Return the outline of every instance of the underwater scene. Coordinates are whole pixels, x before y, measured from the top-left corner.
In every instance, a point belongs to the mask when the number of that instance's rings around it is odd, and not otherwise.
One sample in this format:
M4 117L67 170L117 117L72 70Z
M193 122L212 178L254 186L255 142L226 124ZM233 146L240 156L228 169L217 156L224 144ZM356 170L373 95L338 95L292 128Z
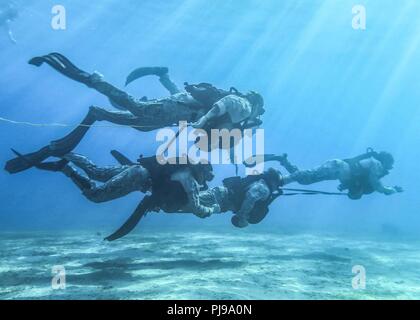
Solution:
M0 300L347 300L420 299L420 199L419 195L420 121L420 2L416 0L263 0L162 0L0 0L0 219Z

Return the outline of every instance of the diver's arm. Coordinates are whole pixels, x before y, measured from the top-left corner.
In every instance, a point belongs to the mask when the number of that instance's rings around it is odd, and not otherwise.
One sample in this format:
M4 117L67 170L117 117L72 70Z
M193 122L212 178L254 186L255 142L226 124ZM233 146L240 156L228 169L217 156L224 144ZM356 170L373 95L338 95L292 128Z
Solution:
M238 214L239 215L244 217L247 218L253 209L256 203L257 202L261 200L267 200L270 195L270 190L264 181L259 181L251 185L251 186L247 192L245 199Z
M174 82L170 78L168 73L164 74L159 78L160 83L164 86L164 88L168 90L171 95L174 95L182 92Z
M378 192L387 195L391 195L403 191L402 188L398 187L392 187L383 185L381 178L383 175L383 171L384 169L381 163L375 159L370 158L362 161L359 163L364 167L368 167L370 171L369 180L370 183L373 188Z
M383 194L386 195L391 195L396 193L403 192L402 188L397 186L393 187L388 186L384 186L382 182L378 176L375 172L372 172L369 178L371 186L378 192Z
M400 193L403 192L403 188L402 188L398 186L391 187L389 186L384 186L380 180L376 179L376 183L375 181L371 181L372 184L377 192L387 195L391 195L396 193Z
M224 105L225 104L219 104L217 103L213 105L213 106L207 114L203 116L194 124L193 125L194 128L202 128L206 127L207 123L213 119L218 117L226 113L226 109Z
M220 211L219 205L215 205L211 207L206 207L200 203L199 192L199 186L189 170L184 170L181 172L176 173L178 174L173 175L172 180L179 181L182 185L188 197L190 207L193 212L192 213L201 218L205 218L208 217L214 213Z

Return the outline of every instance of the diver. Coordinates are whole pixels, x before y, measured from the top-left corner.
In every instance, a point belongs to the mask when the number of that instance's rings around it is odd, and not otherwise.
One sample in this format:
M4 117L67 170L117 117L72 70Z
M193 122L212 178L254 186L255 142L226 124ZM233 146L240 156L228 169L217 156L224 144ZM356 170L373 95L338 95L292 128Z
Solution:
M16 7L10 2L9 2L4 5L0 5L0 28L5 28L7 32L9 39L12 43L16 44L17 42L13 34L13 32L11 26L12 21L16 19L18 15L18 11Z
M108 97L115 105L124 110L112 111L97 107L91 107L87 115L80 125L64 138L54 141L36 152L25 155L25 159L31 160L25 162L19 157L8 161L5 168L10 173L17 173L29 169L28 163L38 164L51 156L60 157L72 151L80 142L93 124L97 121L107 121L120 125L130 126L140 131L152 131L160 128L177 125L181 120L190 123L199 123L203 125L209 122L207 113L217 105L227 105L218 112L211 112L211 120L216 114L221 115L225 112L230 115L241 113L240 105L247 109L243 113L250 116L244 122L252 122L254 117L260 116L264 111L262 104L263 100L259 94L252 92L242 96L250 102L236 104L227 102L235 94L234 90L224 91L207 84L192 85L186 84L186 91L177 93L167 98L152 100L136 99L125 92L104 81L102 76L97 73L90 74L79 69L65 57L57 52L45 56L33 58L29 63L36 66L46 63L64 75L76 81L83 83ZM161 75L161 79L166 79L170 81L169 77ZM227 98L222 104L217 101ZM252 107L251 113L249 113L250 103ZM201 120L202 116L206 116L205 120ZM172 88L174 92L179 90ZM236 110L231 112L230 108ZM244 117L238 119L244 120Z
M283 181L284 185L296 182L303 185L308 185L324 181L335 180L340 180L339 191L348 191L348 197L355 200L361 199L363 195L371 194L377 192L387 195L403 192L403 188L396 186L394 187L384 186L381 179L388 175L393 168L394 162L393 156L387 152L377 152L370 148L365 153L353 158L343 160L339 159L329 160L319 167L309 170L298 170L283 177Z
M43 170L63 173L73 181L87 199L96 203L108 202L125 196L133 192L139 191L143 193L150 192L154 200L153 209L158 203L162 206L170 207L183 208L201 218L206 218L219 209L216 205L206 207L200 203L199 192L201 188L207 188L207 183L214 178L211 165L162 165L157 162L156 157L145 158L141 157L137 164L127 160L121 161L123 156L116 151L111 152L121 164L117 166L99 167L86 157L75 153L69 153L57 161L40 163L35 166ZM81 169L85 174L80 173L77 168ZM96 181L103 183L97 186Z

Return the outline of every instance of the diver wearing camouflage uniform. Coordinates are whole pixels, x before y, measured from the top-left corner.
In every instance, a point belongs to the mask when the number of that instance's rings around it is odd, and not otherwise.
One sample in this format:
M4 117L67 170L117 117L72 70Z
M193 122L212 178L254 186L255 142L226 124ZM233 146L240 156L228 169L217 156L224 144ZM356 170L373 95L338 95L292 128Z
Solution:
M284 185L296 182L303 185L308 185L324 181L335 180L339 180L341 184L338 188L341 191L348 190L348 196L352 199L359 199L364 195L370 194L376 191L386 195L391 195L398 192L403 192L402 188L397 186L393 187L384 186L381 180L384 177L392 170L394 162L393 156L387 152L376 152L369 148L366 153L354 158L341 160L339 159L329 160L319 167L309 170L300 170L283 177L283 181Z
M207 205L217 203L220 208L220 212L233 212L232 223L235 227L244 228L251 224L258 224L265 218L269 211L269 205L278 197L282 194L280 187L282 183L280 173L274 169L270 169L260 175L248 176L244 178L238 177L227 178L223 182L223 186L219 186L205 191L200 192L200 200Z
M70 178L80 189L85 197L94 203L100 203L114 200L125 196L133 192L140 192L145 193L150 191L154 197L158 198L163 208L169 208L178 210L182 207L201 218L207 217L220 209L216 204L212 204L207 207L200 202L199 193L200 189L213 179L212 169L210 165L202 166L198 165L193 168L187 165L160 165L154 157L139 159L139 163L132 163L115 166L100 167L96 165L86 157L73 153L68 153L61 161L39 164L37 168L52 171L60 171ZM86 175L81 174L75 167L79 168L84 171ZM96 182L103 182L98 186Z

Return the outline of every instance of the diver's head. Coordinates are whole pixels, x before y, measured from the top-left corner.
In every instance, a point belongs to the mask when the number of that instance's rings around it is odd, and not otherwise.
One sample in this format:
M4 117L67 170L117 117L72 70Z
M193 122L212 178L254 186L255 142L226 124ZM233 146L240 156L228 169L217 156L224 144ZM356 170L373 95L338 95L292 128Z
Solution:
M380 161L385 170L389 171L393 169L394 161L394 157L388 152L382 151L384 152L379 152L376 158Z
M197 165L193 165L194 171L194 176L196 180L200 185L204 185L208 182L212 181L214 178L213 169L211 165L209 164L201 164Z
M264 114L265 112L264 105L264 101L263 96L253 90L245 95L245 97L251 104L253 108L253 112L252 116L256 118Z
M273 168L270 168L266 173L266 182L268 183L271 190L276 190L283 186L282 176L280 172L280 171L277 170Z

